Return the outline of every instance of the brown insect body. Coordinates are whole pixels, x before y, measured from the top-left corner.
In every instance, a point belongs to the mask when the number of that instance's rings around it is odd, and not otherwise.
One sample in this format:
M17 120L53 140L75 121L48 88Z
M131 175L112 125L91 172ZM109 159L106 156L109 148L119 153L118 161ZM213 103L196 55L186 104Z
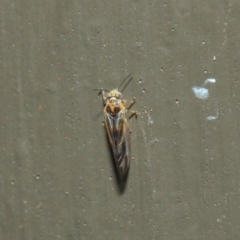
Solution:
M105 124L109 142L112 152L117 170L118 174L120 180L125 180L127 176L129 170L131 157L130 154L130 131L128 123L127 114L128 109L135 103L135 98L130 104L127 108L127 101L122 99L122 94L118 89L114 89L106 95L105 94L106 91L102 90L101 91L105 107L104 108L104 116ZM131 78L128 82L130 82Z
M112 150L115 162L120 179L124 179L128 172L130 164L130 133L128 124L126 116L126 101L119 99L120 95L116 97L110 96L113 91L109 93L107 98L106 105L104 109L105 120L106 128L110 145Z

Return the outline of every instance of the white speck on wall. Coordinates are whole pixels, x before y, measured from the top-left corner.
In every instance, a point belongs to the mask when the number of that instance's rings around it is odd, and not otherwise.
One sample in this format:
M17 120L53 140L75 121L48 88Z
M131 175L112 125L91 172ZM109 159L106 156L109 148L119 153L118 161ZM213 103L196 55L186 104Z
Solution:
M192 87L192 89L196 97L202 99L207 99L209 95L209 93L208 89L201 87L196 86Z
M209 78L207 79L206 79L203 85L202 86L202 87L200 87L196 86L192 87L192 89L196 97L202 99L207 99L209 96L209 92L207 88L203 87L203 86L204 86L208 83L215 83L216 81L217 80L213 78Z
M210 78L206 79L203 85L203 86L207 84L208 83L215 83L216 81L217 80L213 78Z
M209 116L208 115L207 120L213 121L211 120L216 120L218 117L218 109L217 107L217 112L216 116Z
M149 113L148 116L148 125L151 124L155 123L154 122L151 117Z
M217 116L208 116L207 119L208 120L212 121L210 120L216 120L217 118Z

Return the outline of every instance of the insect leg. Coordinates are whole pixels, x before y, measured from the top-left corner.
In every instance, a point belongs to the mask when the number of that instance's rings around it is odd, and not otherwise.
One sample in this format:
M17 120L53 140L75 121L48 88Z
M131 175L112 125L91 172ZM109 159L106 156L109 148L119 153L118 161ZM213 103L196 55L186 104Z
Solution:
M128 107L126 107L128 111L134 104L135 104L136 100L134 97L133 99L130 103Z
M105 94L105 89L104 91L101 87L100 89L95 89L98 90L99 90L99 94L97 95L100 95L101 93L102 97L103 102L105 102L107 98Z
M137 117L137 112L135 111L131 111L131 114L129 116L125 116L129 119L132 118L135 114L136 119ZM131 133L132 132L130 127L128 124L129 132ZM128 115L128 112L125 114Z
M128 117L128 119L132 118L134 116L137 118L138 113L135 111L131 111L131 113Z

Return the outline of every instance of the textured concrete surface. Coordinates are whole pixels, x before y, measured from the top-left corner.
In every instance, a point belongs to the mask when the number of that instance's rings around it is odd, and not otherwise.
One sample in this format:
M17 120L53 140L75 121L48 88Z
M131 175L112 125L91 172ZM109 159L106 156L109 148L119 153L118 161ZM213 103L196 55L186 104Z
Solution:
M194 239L223 240L240 238L240 215L239 104L240 100L239 77L239 48L240 32L238 28L240 2L236 0L228 1L82 1L28 1L1 1L0 6L1 15L0 100L0 238L9 240L56 239L166 239L186 240ZM103 124L102 101L93 88L113 89L130 73L134 78L122 94L126 100L136 96L137 102L133 109L141 113L137 120L131 119L132 162L125 193L119 191Z

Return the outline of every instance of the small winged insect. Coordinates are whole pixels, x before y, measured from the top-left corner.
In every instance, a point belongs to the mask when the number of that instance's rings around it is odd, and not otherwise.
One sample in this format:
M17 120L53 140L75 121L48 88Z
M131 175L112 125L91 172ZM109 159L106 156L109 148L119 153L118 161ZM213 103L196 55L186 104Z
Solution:
M130 165L130 158L131 160L130 151L130 130L129 128L128 119L134 115L136 116L136 112L132 111L132 112L129 116L128 110L132 107L135 102L135 97L129 103L127 107L127 101L122 99L122 93L128 84L132 79L131 75L127 76L117 89L114 89L111 91L100 89L95 90L100 90L100 94L102 94L102 98L104 103L104 116L105 124L109 142L111 148L119 179L122 181L126 180L128 173ZM120 91L120 87L125 83L124 87Z

